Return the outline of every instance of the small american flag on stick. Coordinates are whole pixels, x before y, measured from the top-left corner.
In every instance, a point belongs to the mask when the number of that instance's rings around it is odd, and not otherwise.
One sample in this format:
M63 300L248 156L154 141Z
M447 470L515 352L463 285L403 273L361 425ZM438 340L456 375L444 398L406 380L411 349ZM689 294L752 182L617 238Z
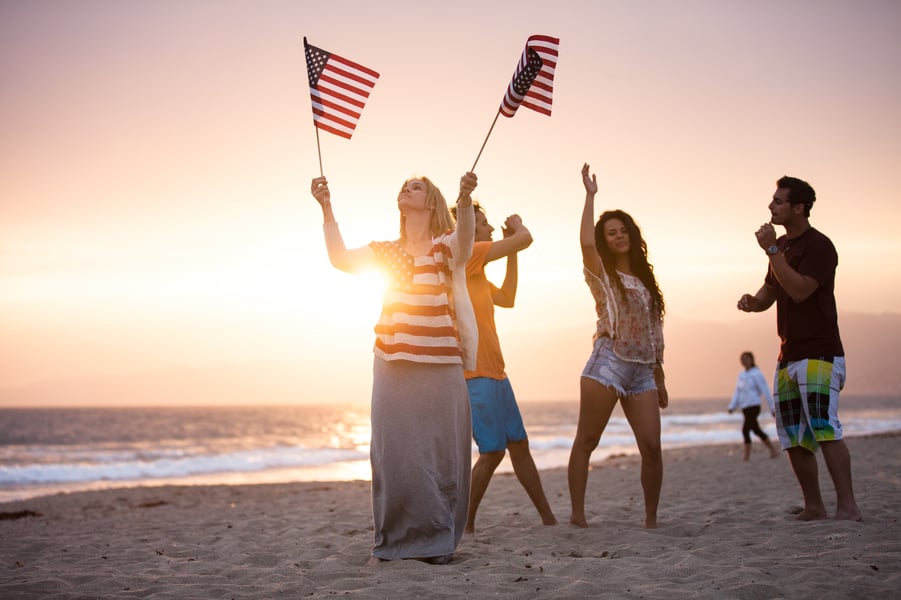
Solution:
M499 116L513 117L520 105L543 114L550 116L553 96L553 81L558 58L559 38L543 35L533 35L528 38L525 49L519 62L499 108L471 169L474 170L497 121Z
M512 118L520 105L546 115L551 116L553 82L558 56L559 38L543 35L533 35L528 38L525 49L499 108L500 114Z
M309 44L304 36L304 45L315 126L319 129L350 139L367 100L379 76L376 71Z

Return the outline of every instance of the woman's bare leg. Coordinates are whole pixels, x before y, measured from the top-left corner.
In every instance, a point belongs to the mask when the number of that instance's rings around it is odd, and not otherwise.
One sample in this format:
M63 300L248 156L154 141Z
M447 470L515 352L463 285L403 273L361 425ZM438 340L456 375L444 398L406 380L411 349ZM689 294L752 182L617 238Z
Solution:
M570 523L587 528L584 506L590 456L598 444L618 399L615 390L607 387L592 379L582 378L580 384L580 409L577 430L571 451L568 468L568 480L572 508Z
M624 413L634 433L641 457L641 473L640 477L644 495L645 511L645 528L657 528L657 512L662 485L663 471L660 416L657 391L651 391L631 396L624 400L622 404Z

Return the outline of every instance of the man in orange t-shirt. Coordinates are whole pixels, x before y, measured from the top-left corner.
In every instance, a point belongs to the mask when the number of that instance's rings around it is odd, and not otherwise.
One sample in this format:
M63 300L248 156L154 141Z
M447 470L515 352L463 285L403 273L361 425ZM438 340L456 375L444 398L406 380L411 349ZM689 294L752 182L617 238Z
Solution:
M466 266L467 286L476 317L479 337L476 370L465 372L472 412L473 436L479 449L479 458L473 466L468 516L465 531L472 534L477 509L495 470L509 450L514 472L536 507L545 525L553 525L557 522L544 493L538 471L530 452L527 436L511 385L504 371L505 365L496 330L494 316L494 306L513 308L518 280L517 253L530 245L533 239L518 215L512 215L506 219L502 241L492 242L493 227L489 224L483 208L475 202L475 242L472 255ZM505 257L507 260L505 279L500 289L488 281L484 269L487 263Z

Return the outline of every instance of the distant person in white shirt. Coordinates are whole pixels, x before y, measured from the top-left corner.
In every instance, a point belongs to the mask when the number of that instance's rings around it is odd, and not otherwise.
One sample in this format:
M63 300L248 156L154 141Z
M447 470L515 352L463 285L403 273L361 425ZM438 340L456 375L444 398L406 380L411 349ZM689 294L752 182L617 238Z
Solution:
M751 451L751 431L755 434L769 450L771 458L777 458L779 453L760 426L758 422L758 418L761 412L761 397L766 403L768 413L774 414L772 397L769 389L769 385L760 369L756 366L753 352L746 351L741 354L740 359L744 369L739 375L728 411L730 415L735 409L741 409L744 416L742 431L744 442L743 461L749 461Z

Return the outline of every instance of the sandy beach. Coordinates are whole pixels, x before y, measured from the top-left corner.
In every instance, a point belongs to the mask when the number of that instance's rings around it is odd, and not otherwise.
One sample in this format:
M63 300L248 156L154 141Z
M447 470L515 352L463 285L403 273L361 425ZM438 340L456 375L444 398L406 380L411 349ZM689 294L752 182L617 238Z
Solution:
M401 598L733 598L740 599L893 597L901 587L901 452L901 434L848 438L853 460L855 492L864 514L863 522L795 522L801 496L786 457L771 460L758 443L749 463L740 460L740 445L665 450L665 477L658 530L643 530L637 456L613 457L595 465L588 480L589 529L568 525L569 503L565 469L542 472L544 485L561 525L545 527L513 475L496 475L483 501L473 535L465 536L451 564L442 566L404 560L366 568L372 535L368 482L130 488L50 496L0 505L0 598L304 598L308 597ZM834 495L821 457L821 483L828 508L834 507Z

